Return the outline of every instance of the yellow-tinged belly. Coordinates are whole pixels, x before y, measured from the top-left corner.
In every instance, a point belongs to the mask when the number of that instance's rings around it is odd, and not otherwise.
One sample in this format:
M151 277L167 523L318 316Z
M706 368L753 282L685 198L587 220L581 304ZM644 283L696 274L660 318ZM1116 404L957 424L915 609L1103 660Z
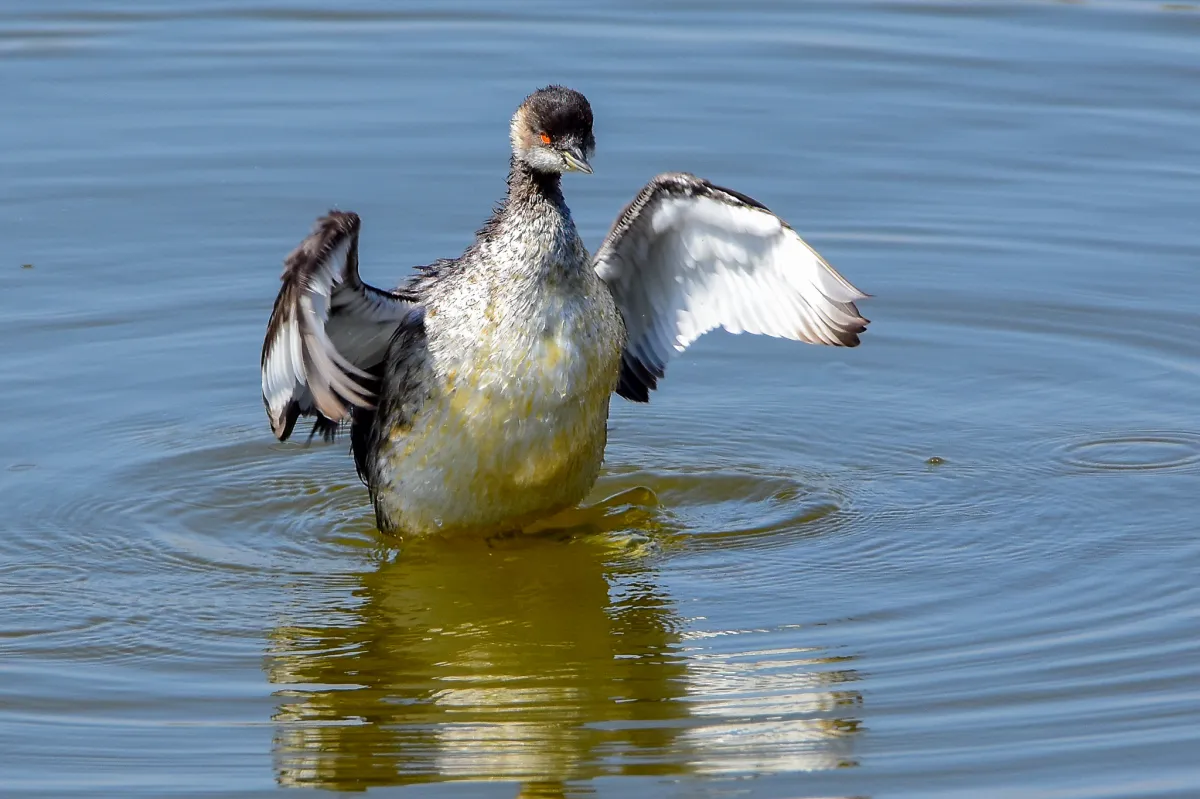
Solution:
M532 319L526 328L487 326L460 357L442 357L434 392L409 425L390 428L380 459L382 483L376 487L377 504L390 523L401 531L413 533L513 529L579 502L595 482L603 457L609 401L618 373L620 337L567 313Z

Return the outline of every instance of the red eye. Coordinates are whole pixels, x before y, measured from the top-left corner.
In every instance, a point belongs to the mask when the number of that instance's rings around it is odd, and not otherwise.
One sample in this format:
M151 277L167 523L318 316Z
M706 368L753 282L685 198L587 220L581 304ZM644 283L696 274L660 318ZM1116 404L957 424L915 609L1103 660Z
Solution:
M545 133L541 133L540 136L541 142L545 145L551 144L551 137Z

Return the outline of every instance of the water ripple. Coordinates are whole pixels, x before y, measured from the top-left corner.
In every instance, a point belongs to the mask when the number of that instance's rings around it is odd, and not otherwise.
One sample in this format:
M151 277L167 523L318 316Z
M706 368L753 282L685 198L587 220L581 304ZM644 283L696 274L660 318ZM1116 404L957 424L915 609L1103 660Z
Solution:
M1181 431L1132 431L1123 433L1115 433L1101 437L1078 437L1058 444L1058 455L1061 463L1080 472L1111 472L1189 470L1200 463L1200 433Z

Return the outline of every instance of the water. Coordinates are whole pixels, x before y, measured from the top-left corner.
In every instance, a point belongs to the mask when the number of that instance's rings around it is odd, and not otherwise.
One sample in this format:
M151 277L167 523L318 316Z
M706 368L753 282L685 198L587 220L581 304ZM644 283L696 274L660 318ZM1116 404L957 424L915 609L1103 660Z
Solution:
M0 12L0 412L0 783L6 796L245 796L301 785L346 790L402 785L417 796L864 796L1179 797L1200 795L1199 384L1200 11L1186 3L739 3L462 3L306 2L10 0ZM851 352L715 333L678 358L648 408L615 401L606 471L592 501L624 491L600 526L513 540L406 543L380 537L344 446L275 444L258 399L258 353L282 257L330 205L361 213L366 279L391 285L412 265L459 252L502 191L508 114L527 91L553 80L584 90L597 112L595 177L568 176L565 188L584 236L594 247L623 203L655 172L684 168L751 194L781 213L854 282L873 294L864 346Z

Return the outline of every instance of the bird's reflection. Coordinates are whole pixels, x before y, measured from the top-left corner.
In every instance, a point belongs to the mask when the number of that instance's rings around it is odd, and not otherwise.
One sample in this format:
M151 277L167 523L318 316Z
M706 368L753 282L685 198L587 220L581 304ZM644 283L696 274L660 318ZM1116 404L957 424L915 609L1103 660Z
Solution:
M610 541L582 539L566 542L542 536L500 540L429 540L407 549L357 579L351 608L328 608L323 626L283 625L274 635L269 671L272 682L296 687L280 692L276 748L280 781L291 784L313 784L339 789L482 775L534 781L582 779L598 772L602 749L630 753L670 749L688 709L678 700L686 693L686 664L680 649L680 621L638 557L615 551Z
M494 540L428 540L383 558L375 570L318 586L297 586L298 609L273 633L267 668L280 700L276 714L275 757L279 783L343 790L452 779L507 779L522 783L522 796L581 795L591 777L620 774L671 775L705 771L718 762L704 752L714 746L722 768L736 768L738 747L729 748L725 725L749 722L742 707L728 717L720 696L732 683L721 677L723 665L686 640L685 624L656 578L655 559L604 536L539 536ZM824 719L789 704L789 719L802 712L807 750L828 758L829 742L846 737L846 719ZM804 701L823 701L821 682L849 672L818 669ZM735 663L728 679L755 679ZM762 766L761 746L754 746L752 770ZM780 701L795 702L797 691L791 690Z

